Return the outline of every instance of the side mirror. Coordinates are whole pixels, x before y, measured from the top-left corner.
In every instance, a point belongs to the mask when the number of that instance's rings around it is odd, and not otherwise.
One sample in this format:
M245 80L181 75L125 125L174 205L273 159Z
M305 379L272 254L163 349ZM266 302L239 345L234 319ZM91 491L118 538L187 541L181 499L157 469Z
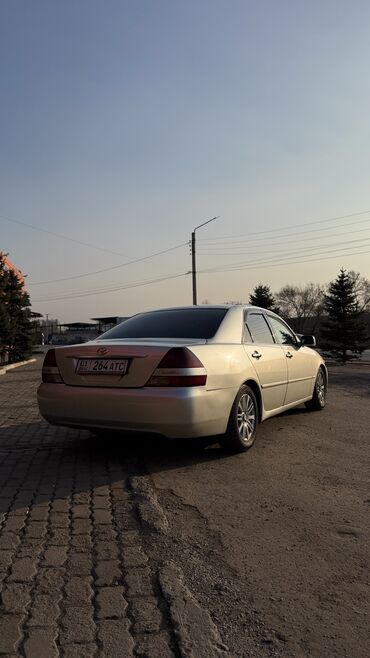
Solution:
M300 338L301 347L302 346L315 347L316 345L316 340L314 336L312 335L302 335Z

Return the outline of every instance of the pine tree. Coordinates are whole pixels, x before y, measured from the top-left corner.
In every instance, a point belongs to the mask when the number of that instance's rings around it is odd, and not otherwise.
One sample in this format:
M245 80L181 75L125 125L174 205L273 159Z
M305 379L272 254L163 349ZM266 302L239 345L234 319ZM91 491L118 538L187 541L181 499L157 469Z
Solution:
M0 365L6 362L9 330L9 318L4 301L4 298L1 283L2 285L2 280L0 275Z
M22 284L14 272L5 268L3 260L0 254L0 350L3 354L8 353L9 362L13 362L27 357L31 353L32 343L32 326L30 320L30 302L28 294L24 289Z
M249 301L251 305L257 306L274 311L275 309L275 301L269 286L261 284L258 284L254 289L250 296Z
M321 338L320 345L325 353L344 364L350 360L357 359L366 348L368 341L366 326L363 320L363 312L359 311L359 307L353 277L352 279L343 267L336 279L329 284L328 291L325 297L325 310L328 315L323 321L320 330Z
M0 252L0 365L6 360L7 354L7 350L9 330L9 321L10 319L7 311L6 298L6 293L5 291L7 283L7 272L4 265L3 260Z

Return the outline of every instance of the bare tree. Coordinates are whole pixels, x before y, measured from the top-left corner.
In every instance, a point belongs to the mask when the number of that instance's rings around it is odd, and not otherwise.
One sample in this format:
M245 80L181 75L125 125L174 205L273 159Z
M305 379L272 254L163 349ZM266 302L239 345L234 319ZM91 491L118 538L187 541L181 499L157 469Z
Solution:
M324 307L324 301L325 288L319 284L310 283L303 287L288 285L284 286L280 291L275 294L276 305L278 306L280 314L289 322L297 333L314 332L317 326Z
M358 311L370 311L370 280L363 276L358 272L352 270L348 272L349 279L354 282L354 289L357 299Z

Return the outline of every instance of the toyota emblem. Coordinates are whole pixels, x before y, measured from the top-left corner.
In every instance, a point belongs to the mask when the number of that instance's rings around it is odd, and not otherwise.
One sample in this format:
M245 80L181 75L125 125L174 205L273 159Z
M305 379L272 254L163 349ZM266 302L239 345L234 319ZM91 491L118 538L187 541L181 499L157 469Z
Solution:
M97 353L102 356L107 354L108 350L108 349L104 347L100 347L97 349Z

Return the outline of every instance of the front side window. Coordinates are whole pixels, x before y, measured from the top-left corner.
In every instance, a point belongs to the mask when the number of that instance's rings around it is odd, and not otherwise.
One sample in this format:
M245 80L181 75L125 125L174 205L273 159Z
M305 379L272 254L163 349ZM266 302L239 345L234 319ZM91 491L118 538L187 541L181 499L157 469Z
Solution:
M254 343L267 344L274 344L274 340L270 329L263 315L259 313L248 313L246 324Z
M278 342L283 345L295 345L297 341L295 336L293 333L283 322L276 318L271 316L268 316L269 323L271 324L274 334Z

